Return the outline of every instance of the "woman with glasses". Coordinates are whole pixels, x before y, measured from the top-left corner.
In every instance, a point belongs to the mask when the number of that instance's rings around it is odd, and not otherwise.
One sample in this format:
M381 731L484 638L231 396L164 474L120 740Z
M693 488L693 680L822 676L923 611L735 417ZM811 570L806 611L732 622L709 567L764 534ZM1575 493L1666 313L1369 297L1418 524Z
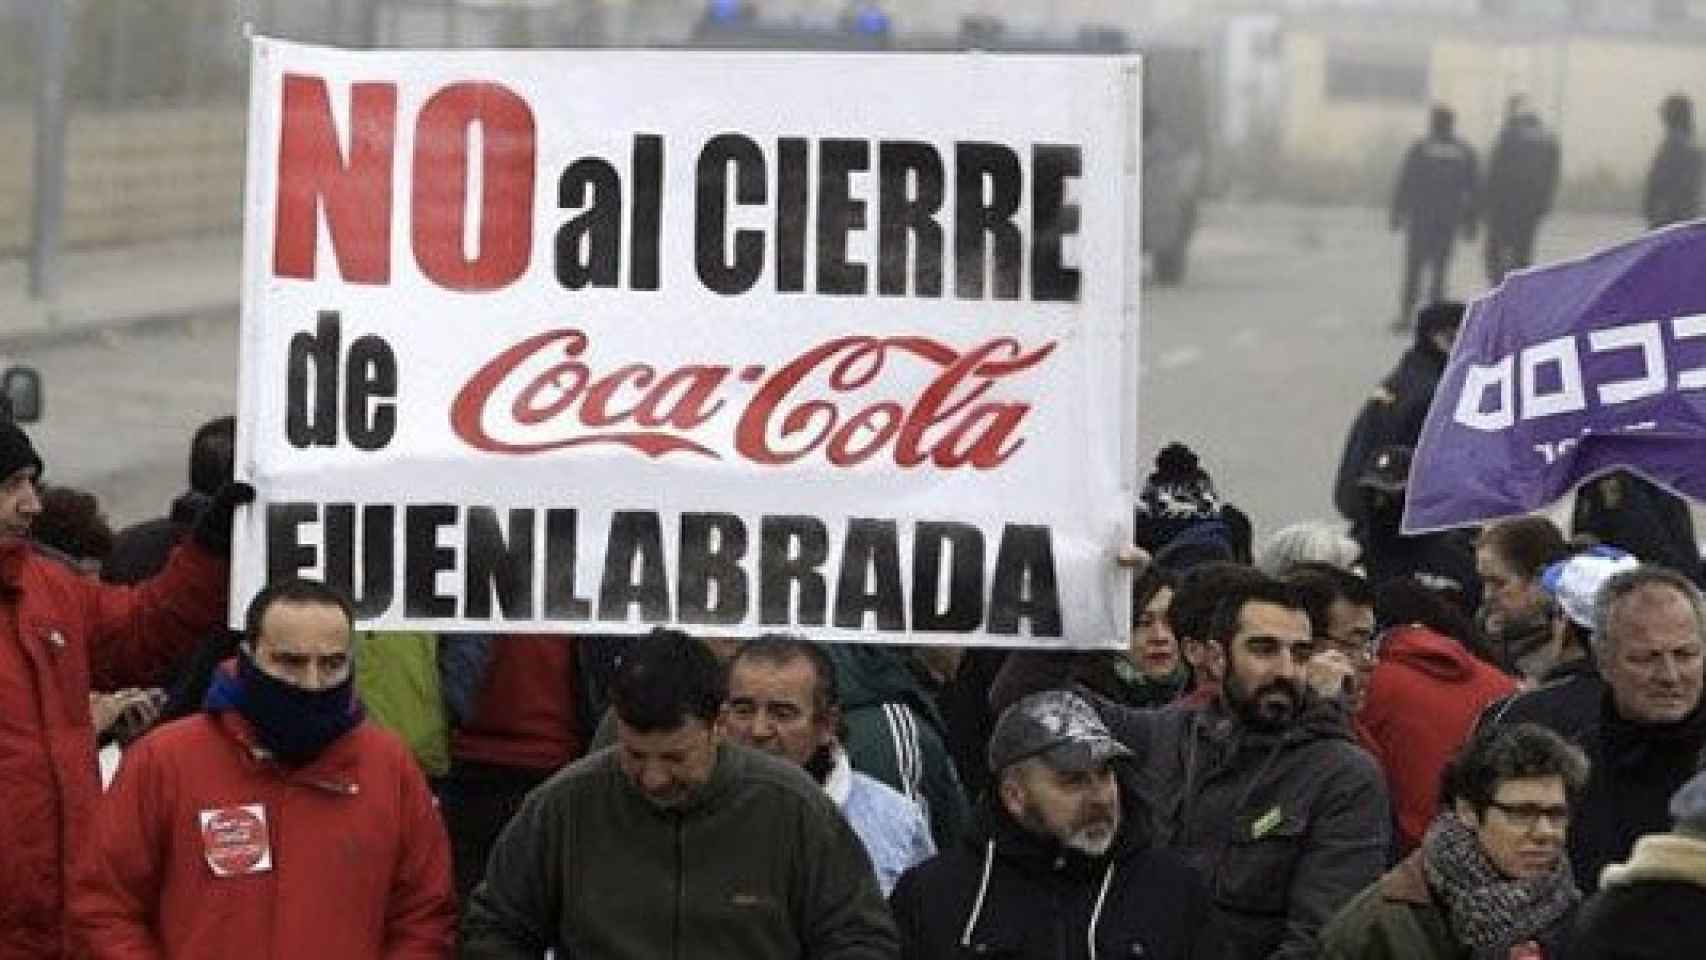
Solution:
M1320 934L1321 956L1329 960L1556 960L1565 955L1568 935L1581 898L1564 851L1572 798L1586 781L1589 763L1582 752L1552 732L1535 725L1519 724L1477 735L1458 754L1444 772L1441 811L1430 826L1420 848L1348 903Z

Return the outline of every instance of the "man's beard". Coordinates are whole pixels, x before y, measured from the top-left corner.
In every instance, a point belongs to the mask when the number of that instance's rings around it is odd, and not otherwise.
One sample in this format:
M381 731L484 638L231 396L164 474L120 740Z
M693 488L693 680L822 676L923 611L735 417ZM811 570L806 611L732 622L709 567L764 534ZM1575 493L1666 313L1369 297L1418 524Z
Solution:
M1301 712L1304 701L1304 692L1298 684L1286 678L1277 678L1246 694L1242 689L1242 679L1229 662L1223 692L1228 703L1244 725L1254 730L1271 731L1282 729L1293 723ZM1268 697L1272 694L1280 694L1286 699L1283 705Z
M1478 616L1487 649L1504 669L1518 671L1527 676L1538 676L1554 665L1558 653L1553 646L1552 617L1544 606L1539 605L1503 618L1493 617L1489 608L1483 607Z
M1097 813L1073 828L1067 836L1063 837L1049 827L1039 809L1028 801L1020 818L1021 825L1030 832L1040 835L1052 836L1062 847L1093 857L1100 857L1107 853L1118 835L1119 817L1117 810Z
M1062 842L1063 846L1091 857L1100 857L1106 854L1112 846L1117 834L1117 820L1102 824L1096 824L1083 827L1075 831Z

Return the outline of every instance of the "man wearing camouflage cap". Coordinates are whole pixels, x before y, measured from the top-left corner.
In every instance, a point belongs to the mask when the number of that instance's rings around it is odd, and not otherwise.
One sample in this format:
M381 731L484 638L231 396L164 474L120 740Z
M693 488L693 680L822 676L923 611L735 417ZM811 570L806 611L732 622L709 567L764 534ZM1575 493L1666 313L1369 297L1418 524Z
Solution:
M1025 696L1002 713L989 742L988 761L996 782L965 841L904 874L891 897L905 958L921 960L972 954L1020 958L1095 957L1205 958L1223 955L1218 931L1210 921L1210 903L1204 883L1178 858L1153 847L1144 824L1145 813L1117 769L1131 752L1112 738L1095 709L1079 694L1055 689Z

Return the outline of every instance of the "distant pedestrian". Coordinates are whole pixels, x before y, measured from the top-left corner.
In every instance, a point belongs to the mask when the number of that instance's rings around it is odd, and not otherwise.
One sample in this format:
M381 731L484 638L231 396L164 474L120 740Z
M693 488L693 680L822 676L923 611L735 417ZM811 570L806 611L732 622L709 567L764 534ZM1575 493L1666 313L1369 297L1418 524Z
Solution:
M1536 234L1541 221L1551 208L1559 179L1560 153L1556 137L1544 128L1526 97L1517 94L1508 100L1506 120L1491 150L1482 205L1487 226L1485 264L1489 283L1497 285L1508 271L1532 264Z
M1399 313L1391 328L1405 332L1416 310L1423 268L1428 272L1428 296L1424 304L1435 304L1445 297L1445 281L1452 268L1452 246L1460 229L1466 240L1476 232L1476 151L1456 136L1457 116L1450 107L1436 106L1428 116L1428 134L1408 148L1393 192L1390 224L1394 230L1404 230L1404 285L1399 300Z
M1408 148L1391 202L1389 221L1392 230L1406 230L1405 259L1399 313L1393 324L1394 331L1407 331L1419 299L1422 271L1428 272L1427 304L1445 300L1450 261L1456 235L1461 230L1466 238L1473 237L1475 226L1475 201L1478 180L1476 152L1454 134L1455 113L1445 106L1435 106L1430 113L1428 134Z
M1650 229L1695 218L1699 213L1703 159L1701 149L1695 144L1692 100L1681 94L1672 94L1662 102L1660 113L1665 132L1663 141L1652 162L1645 185L1643 213Z
M1466 307L1459 301L1441 301L1423 308L1416 316L1414 341L1367 399L1348 431L1335 478L1333 498L1342 515L1354 524L1365 523L1363 498L1358 481L1377 450L1392 444L1412 448L1418 444L1425 419L1462 325Z

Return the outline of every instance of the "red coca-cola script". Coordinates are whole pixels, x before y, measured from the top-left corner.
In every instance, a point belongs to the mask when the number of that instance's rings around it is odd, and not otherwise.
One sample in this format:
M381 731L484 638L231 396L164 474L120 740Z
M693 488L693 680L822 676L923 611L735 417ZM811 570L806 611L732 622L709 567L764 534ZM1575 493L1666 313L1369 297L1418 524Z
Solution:
M596 445L624 445L655 459L679 453L721 460L725 449L756 465L781 466L816 457L845 468L884 457L899 467L994 469L1008 460L1025 442L1020 430L1032 406L991 396L997 386L1041 365L1055 350L1053 341L1028 350L1014 337L998 337L962 349L925 337L847 336L829 340L776 367L689 363L665 371L638 359L596 365L589 335L577 329L559 329L537 334L501 352L481 367L458 392L451 410L451 428L468 446L495 453L530 454ZM884 388L901 364L923 364L929 378L923 389Z

